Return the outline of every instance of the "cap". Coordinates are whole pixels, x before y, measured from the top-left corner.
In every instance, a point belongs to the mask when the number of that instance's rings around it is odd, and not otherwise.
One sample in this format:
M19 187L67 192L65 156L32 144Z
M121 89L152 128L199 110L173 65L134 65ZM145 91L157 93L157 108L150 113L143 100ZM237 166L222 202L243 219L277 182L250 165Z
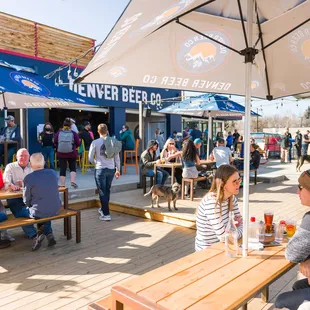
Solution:
M4 119L7 121L14 121L15 120L14 116L10 115L9 115Z
M76 123L76 121L72 118L70 118L70 120L72 123Z
M198 144L203 142L202 141L200 138L196 138L194 141L194 144Z
M85 126L90 125L90 122L88 121L84 121L83 125Z
M148 143L147 149L149 149L154 146L157 145L158 147L158 144L156 140L150 140Z
M300 130L297 130L296 133L299 134L300 132Z
M298 181L301 186L309 191L310 191L310 169L308 170L303 172L300 176L298 180Z

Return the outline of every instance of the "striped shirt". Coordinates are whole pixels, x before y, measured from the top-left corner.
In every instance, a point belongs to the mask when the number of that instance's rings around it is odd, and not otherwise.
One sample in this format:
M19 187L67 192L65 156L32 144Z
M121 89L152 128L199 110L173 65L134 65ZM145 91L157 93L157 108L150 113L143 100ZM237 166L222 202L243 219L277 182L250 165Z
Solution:
M213 193L209 193L202 199L198 208L196 219L196 227L195 250L199 251L206 248L212 244L220 241L224 243L225 229L229 220L229 199L228 199L222 203L222 217L220 214L220 209L219 205L215 206L216 201L216 197ZM235 216L241 216L238 206L237 198L233 196L232 208ZM241 224L237 227L238 233L238 239L242 236L243 225Z

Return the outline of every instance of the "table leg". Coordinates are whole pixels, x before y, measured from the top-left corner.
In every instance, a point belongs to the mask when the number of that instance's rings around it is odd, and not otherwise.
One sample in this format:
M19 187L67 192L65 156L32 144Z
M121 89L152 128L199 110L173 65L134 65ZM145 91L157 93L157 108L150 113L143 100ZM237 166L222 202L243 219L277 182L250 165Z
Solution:
M269 297L269 286L268 286L264 288L261 293L261 298L263 302L268 303Z
M66 188L64 192L64 209L68 209L68 188ZM64 235L67 236L68 230L68 218L64 218Z
M8 144L6 143L4 143L4 168L8 163Z
M154 185L158 184L157 183L157 166L155 163L154 168Z
M175 175L175 167L176 166L172 165L171 172L171 187L174 183Z

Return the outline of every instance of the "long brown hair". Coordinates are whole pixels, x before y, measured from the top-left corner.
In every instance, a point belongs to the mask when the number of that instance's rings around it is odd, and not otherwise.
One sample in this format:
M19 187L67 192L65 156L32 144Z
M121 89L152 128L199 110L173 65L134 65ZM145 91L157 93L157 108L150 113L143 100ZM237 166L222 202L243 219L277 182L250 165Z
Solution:
M212 193L216 195L216 200L215 207L216 207L218 203L220 207L220 216L222 213L222 204L224 200L224 187L227 181L234 173L238 172L238 171L234 166L230 165L221 165L216 171L215 175L213 179L211 187L208 193Z

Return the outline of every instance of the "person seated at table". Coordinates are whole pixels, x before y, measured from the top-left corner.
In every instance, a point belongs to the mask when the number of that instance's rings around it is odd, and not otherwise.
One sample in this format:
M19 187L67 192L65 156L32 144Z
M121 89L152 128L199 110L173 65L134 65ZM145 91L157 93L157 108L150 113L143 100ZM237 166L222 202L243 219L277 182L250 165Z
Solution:
M182 176L183 178L187 178L194 179L198 177L198 171L196 167L196 165L200 165L200 161L198 153L193 141L189 139L183 143L182 154L182 163L183 169ZM189 186L186 181L185 185L184 194L187 197L189 193Z
M196 227L195 250L198 251L202 250L214 243L220 242L224 242L225 230L229 220L229 214L230 208L234 211L235 219L238 223L236 224L238 232L238 238L241 238L243 229L241 213L238 207L238 201L235 195L239 194L239 189L241 180L238 171L234 166L228 165L222 165L216 170L210 190L202 199L196 212Z
M163 160L167 163L181 163L181 160L182 152L177 150L175 140L171 138L168 138L160 155L160 159ZM182 182L182 169L180 168L175 168L175 177L178 183L181 184ZM164 170L168 172L171 176L171 168L164 168Z
M276 308L281 309L286 308L292 310L296 310L305 300L310 302L310 284L309 286L310 275L310 211L305 213L299 228L290 240L286 247L286 252L285 254L287 259L295 263L300 263L300 271L306 278L295 282L293 285L293 291L282 293L276 298L275 305ZM310 207L310 170L306 170L300 175L298 181L298 191L299 197L303 206Z
M22 189L23 183L25 176L32 172L29 162L29 154L27 149L22 148L17 151L17 161L9 164L5 167L4 176L3 174L4 181L9 190L14 191L19 191ZM23 201L23 197L19 198L7 199L7 203L11 211L15 218L24 217L29 219L29 213ZM35 238L37 234L36 230L32 224L27 226L23 226L22 228L26 236L31 239Z
M44 169L44 156L40 153L33 153L30 158L30 165L33 171L24 177L23 200L29 213L29 217L36 219L47 218L58 214L61 206L61 202L59 197L58 184L58 179L55 171L50 169ZM51 221L46 221L46 222L38 224L37 236L31 250L35 251L40 248L42 242L46 237L48 241L48 246L52 246L56 244L51 225Z
M4 139L4 141L17 141L19 144L21 137L20 132L20 128L16 123L15 125L15 120L14 116L10 115L8 115L5 119L6 123L7 121L7 126L1 129L0 134ZM8 163L11 163L13 160L13 154L15 153L16 149L16 144L8 144L8 148L7 153ZM0 143L0 165L3 165L4 161L4 145Z
M157 157L156 152L158 148L158 144L156 140L150 140L148 143L147 149L141 154L141 158L142 166L141 164L142 175L150 176L154 176L155 174L154 169L154 165L159 163L160 165L161 161L160 159L156 160ZM169 176L169 173L163 169L159 167L157 167L157 175L156 184L159 184L164 185Z
M250 170L255 170L259 168L261 156L259 150L258 152L259 146L256 144L250 144ZM237 170L244 170L244 165L243 161L238 160L234 161L234 165L239 169Z
M226 147L225 145L225 141L224 139L220 139L217 141L217 145L213 150L210 156L210 160L214 161L216 162L216 166L217 168L221 166L222 165L228 165L233 162L233 157L232 157L230 148Z
M54 164L55 151L54 148L55 147L54 142L54 135L55 135L53 127L51 123L49 122L48 122L44 124L43 130L39 135L39 141L38 141L42 146L42 153L44 157L45 161L45 168L47 168L47 164L49 159L51 169L55 169Z

